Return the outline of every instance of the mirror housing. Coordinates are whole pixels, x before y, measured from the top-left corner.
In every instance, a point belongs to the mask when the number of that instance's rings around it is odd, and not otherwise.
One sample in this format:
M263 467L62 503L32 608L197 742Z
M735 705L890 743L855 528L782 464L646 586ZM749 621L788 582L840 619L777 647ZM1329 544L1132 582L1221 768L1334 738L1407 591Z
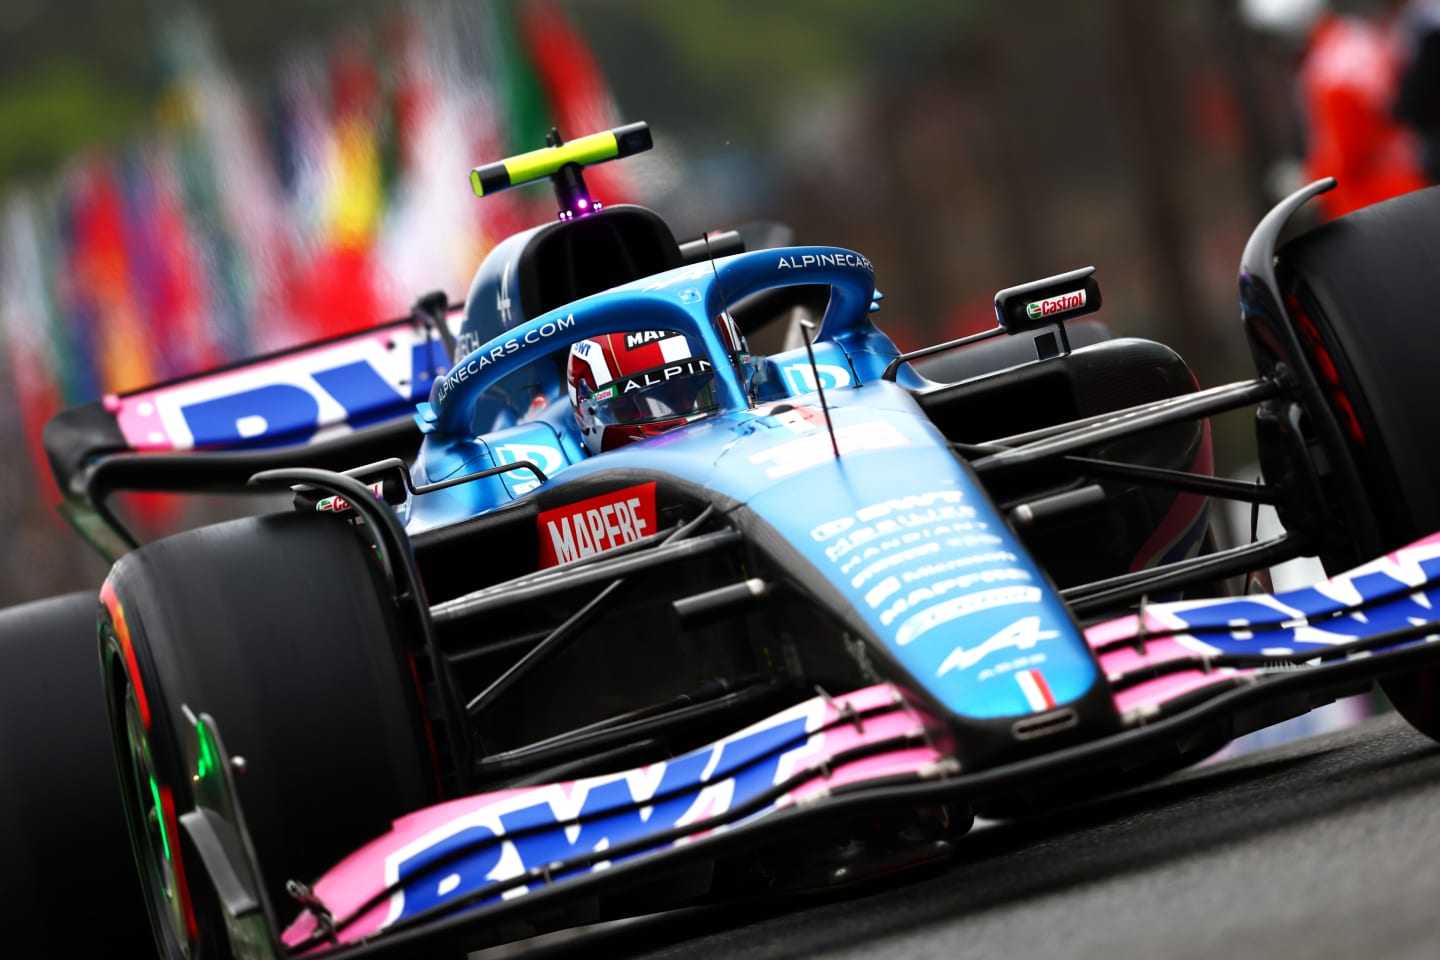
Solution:
M1102 303L1098 282L1093 275L1096 267L1089 266L1077 270L1001 290L995 295L994 304L998 323L1011 335L1040 329L1098 312Z

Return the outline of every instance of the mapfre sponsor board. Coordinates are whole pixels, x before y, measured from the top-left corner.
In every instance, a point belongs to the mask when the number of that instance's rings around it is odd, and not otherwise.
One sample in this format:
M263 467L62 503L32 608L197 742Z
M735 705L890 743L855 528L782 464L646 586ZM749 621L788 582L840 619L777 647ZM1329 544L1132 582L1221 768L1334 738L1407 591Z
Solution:
M655 532L657 528L656 483L651 481L542 512L537 517L540 546L540 564L542 568L586 558L638 540Z

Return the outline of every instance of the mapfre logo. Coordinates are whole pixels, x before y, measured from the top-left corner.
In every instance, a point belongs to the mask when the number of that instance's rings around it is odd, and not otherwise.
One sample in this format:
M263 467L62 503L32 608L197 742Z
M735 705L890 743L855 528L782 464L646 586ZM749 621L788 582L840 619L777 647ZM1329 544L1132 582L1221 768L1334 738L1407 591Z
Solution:
M655 532L657 523L655 495L656 483L652 481L539 513L537 518L540 546L540 566L544 568L596 555Z
M674 336L673 332L656 330L638 331L626 334L625 343L627 349L633 350L648 343Z

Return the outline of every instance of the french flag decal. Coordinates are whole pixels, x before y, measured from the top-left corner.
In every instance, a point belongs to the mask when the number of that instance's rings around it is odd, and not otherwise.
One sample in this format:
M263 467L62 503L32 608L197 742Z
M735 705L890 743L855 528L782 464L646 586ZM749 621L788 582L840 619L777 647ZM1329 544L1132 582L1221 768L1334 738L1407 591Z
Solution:
M1051 691L1042 674L1039 670L1024 670L1016 674L1016 680L1025 696L1032 710L1037 712L1056 707L1056 702Z

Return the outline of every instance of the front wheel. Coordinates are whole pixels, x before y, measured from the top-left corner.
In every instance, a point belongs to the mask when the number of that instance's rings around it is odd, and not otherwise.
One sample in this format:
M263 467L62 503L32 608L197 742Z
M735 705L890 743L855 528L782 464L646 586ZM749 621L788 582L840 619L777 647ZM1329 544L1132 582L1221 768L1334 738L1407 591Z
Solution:
M1352 461L1364 491L1365 504L1337 504L1339 513L1350 518L1356 554L1326 563L1341 569L1440 530L1440 406L1435 401L1435 377L1440 365L1440 324L1434 306L1440 302L1440 278L1434 260L1440 248L1440 190L1440 186L1408 194L1352 213L1302 235L1278 251L1277 270L1287 302L1287 314L1347 449L1335 453ZM1434 695L1440 676L1433 670L1384 679L1380 686L1397 710L1421 732L1440 741L1440 700ZM1374 522L1364 523L1354 519L1368 515Z
M178 819L194 805L190 764L182 751L192 722L181 707L213 716L231 754L246 763L233 779L260 864L260 882L283 924L297 912L284 891L287 879L310 883L347 853L387 829L393 818L435 800L436 781L414 678L375 556L347 522L335 518L292 514L244 519L188 532L145 546L119 560L102 590L101 645L113 738L131 837L141 869L143 891L161 952L168 957L226 957L230 952L220 908Z

